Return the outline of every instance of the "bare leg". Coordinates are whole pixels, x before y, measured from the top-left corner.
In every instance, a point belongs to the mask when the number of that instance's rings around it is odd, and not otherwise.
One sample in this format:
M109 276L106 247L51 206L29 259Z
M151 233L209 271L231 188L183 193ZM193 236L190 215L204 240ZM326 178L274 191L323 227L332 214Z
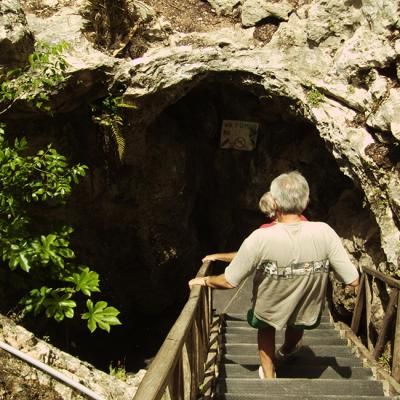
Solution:
M293 351L300 340L302 339L304 331L303 329L295 328L289 326L286 328L285 335L285 341L282 347L281 348L281 352L285 354L287 354Z
M274 365L275 351L275 328L269 326L269 328L258 329L258 347L261 365L266 379L270 379L275 377L275 369Z

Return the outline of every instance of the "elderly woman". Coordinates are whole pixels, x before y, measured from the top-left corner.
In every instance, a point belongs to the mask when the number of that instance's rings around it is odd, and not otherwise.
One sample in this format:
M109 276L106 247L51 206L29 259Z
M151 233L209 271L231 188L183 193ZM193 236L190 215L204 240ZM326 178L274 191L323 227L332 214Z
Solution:
M337 234L326 223L305 221L302 215L309 201L309 186L304 177L296 171L278 176L272 182L270 188L271 195L275 203L277 223L266 229L261 228L256 230L244 241L235 257L222 275L197 278L191 280L188 286L200 285L222 289L230 289L239 285L244 279L255 271L253 287L253 304L248 313L248 323L258 329L258 345L261 364L259 372L261 378L275 378L275 363L289 357L296 351L305 329L311 329L318 326L324 303L328 279L328 274L330 267L347 285L358 287L358 273L356 268L351 262ZM286 327L284 345L275 352L275 329L281 330Z

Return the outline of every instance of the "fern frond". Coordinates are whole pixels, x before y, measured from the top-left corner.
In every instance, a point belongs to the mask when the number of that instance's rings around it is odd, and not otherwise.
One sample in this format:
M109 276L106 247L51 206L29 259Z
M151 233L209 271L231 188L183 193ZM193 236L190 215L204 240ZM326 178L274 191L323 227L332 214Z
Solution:
M124 137L119 127L119 123L115 121L114 120L111 124L111 128L112 136L115 142L117 151L119 158L121 162L123 158L125 153L126 146L126 142Z

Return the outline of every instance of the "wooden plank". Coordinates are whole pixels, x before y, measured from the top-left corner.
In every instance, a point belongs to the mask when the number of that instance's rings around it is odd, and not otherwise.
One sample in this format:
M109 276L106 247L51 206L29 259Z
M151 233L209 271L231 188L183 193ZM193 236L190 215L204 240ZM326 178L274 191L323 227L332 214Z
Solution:
M352 332L353 331L356 335L358 332L362 314L364 308L365 300L365 285L366 275L367 274L363 273L361 279L359 289L357 295L355 307L353 314L351 325Z
M400 280L398 279L393 278L379 271L363 265L362 270L365 272L381 280L386 283L391 287L395 288L400 289Z
M372 293L370 280L368 276L366 276L365 283L365 299L366 321L366 327L367 341L367 345L368 349L372 352L374 347L372 342L370 333L371 317L372 294Z
M393 288L390 296L389 302L385 311L385 315L382 324L381 330L378 337L373 353L373 358L378 359L383 351L385 345L387 332L391 322L395 309L398 297L398 289Z
M183 381L182 383L183 399L186 400L192 400L191 379L192 376L191 371L191 367L189 359L189 352L188 348L187 343L185 343L182 350L182 377Z
M196 340L197 340L196 344L197 360L197 373L198 385L200 385L203 379L204 360L203 359L203 348L204 346L203 341L204 327L202 319L202 313L201 306L200 304L197 314L195 322L197 328L196 329L197 335Z
M171 392L170 387L167 386L166 389L161 398L161 400L173 400L172 395L171 397Z
M190 347L193 351L190 351L189 354L191 366L190 370L192 375L191 378L191 386L192 384L191 391L192 393L196 393L198 385L197 361L197 351L194 351L195 348L196 350L196 344L195 346L196 340L195 324L194 321L191 328L190 337L190 343L191 341Z
M397 315L395 328L394 339L393 353L392 370L392 375L395 380L400 383L400 296L398 296L397 307Z
M179 357L173 374L172 375L170 388L171 386L171 393L174 395L174 399L179 400L184 400L183 395L183 389L182 380L183 382L182 373L182 357Z

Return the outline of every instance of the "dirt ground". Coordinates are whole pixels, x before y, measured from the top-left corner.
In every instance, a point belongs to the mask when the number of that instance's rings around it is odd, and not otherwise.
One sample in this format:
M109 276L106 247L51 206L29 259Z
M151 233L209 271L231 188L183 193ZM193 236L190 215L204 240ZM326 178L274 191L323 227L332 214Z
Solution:
M239 15L235 16L218 16L207 1L203 0L144 0L143 2L149 5L158 12L169 20L175 30L187 33L196 31L197 32L204 32L211 31L225 27L231 26L240 22Z
M195 32L206 32L236 25L240 25L240 18L239 9L233 16L218 16L215 11L206 0L144 0L144 2L152 7L171 22L173 29L184 33ZM255 39L265 43L269 41L279 26L274 23L270 22L256 26L253 35ZM294 2L297 4L297 0L291 0Z
M174 30L185 33L196 32L206 32L220 29L225 27L240 26L240 11L237 9L233 16L218 16L216 12L206 0L144 0L142 1L154 8L158 12L170 21ZM256 26L253 34L254 38L260 42L265 43L269 42L278 28L279 24L275 21L265 21L261 24ZM300 0L289 0L288 1L297 7ZM310 0L302 0L303 4Z

